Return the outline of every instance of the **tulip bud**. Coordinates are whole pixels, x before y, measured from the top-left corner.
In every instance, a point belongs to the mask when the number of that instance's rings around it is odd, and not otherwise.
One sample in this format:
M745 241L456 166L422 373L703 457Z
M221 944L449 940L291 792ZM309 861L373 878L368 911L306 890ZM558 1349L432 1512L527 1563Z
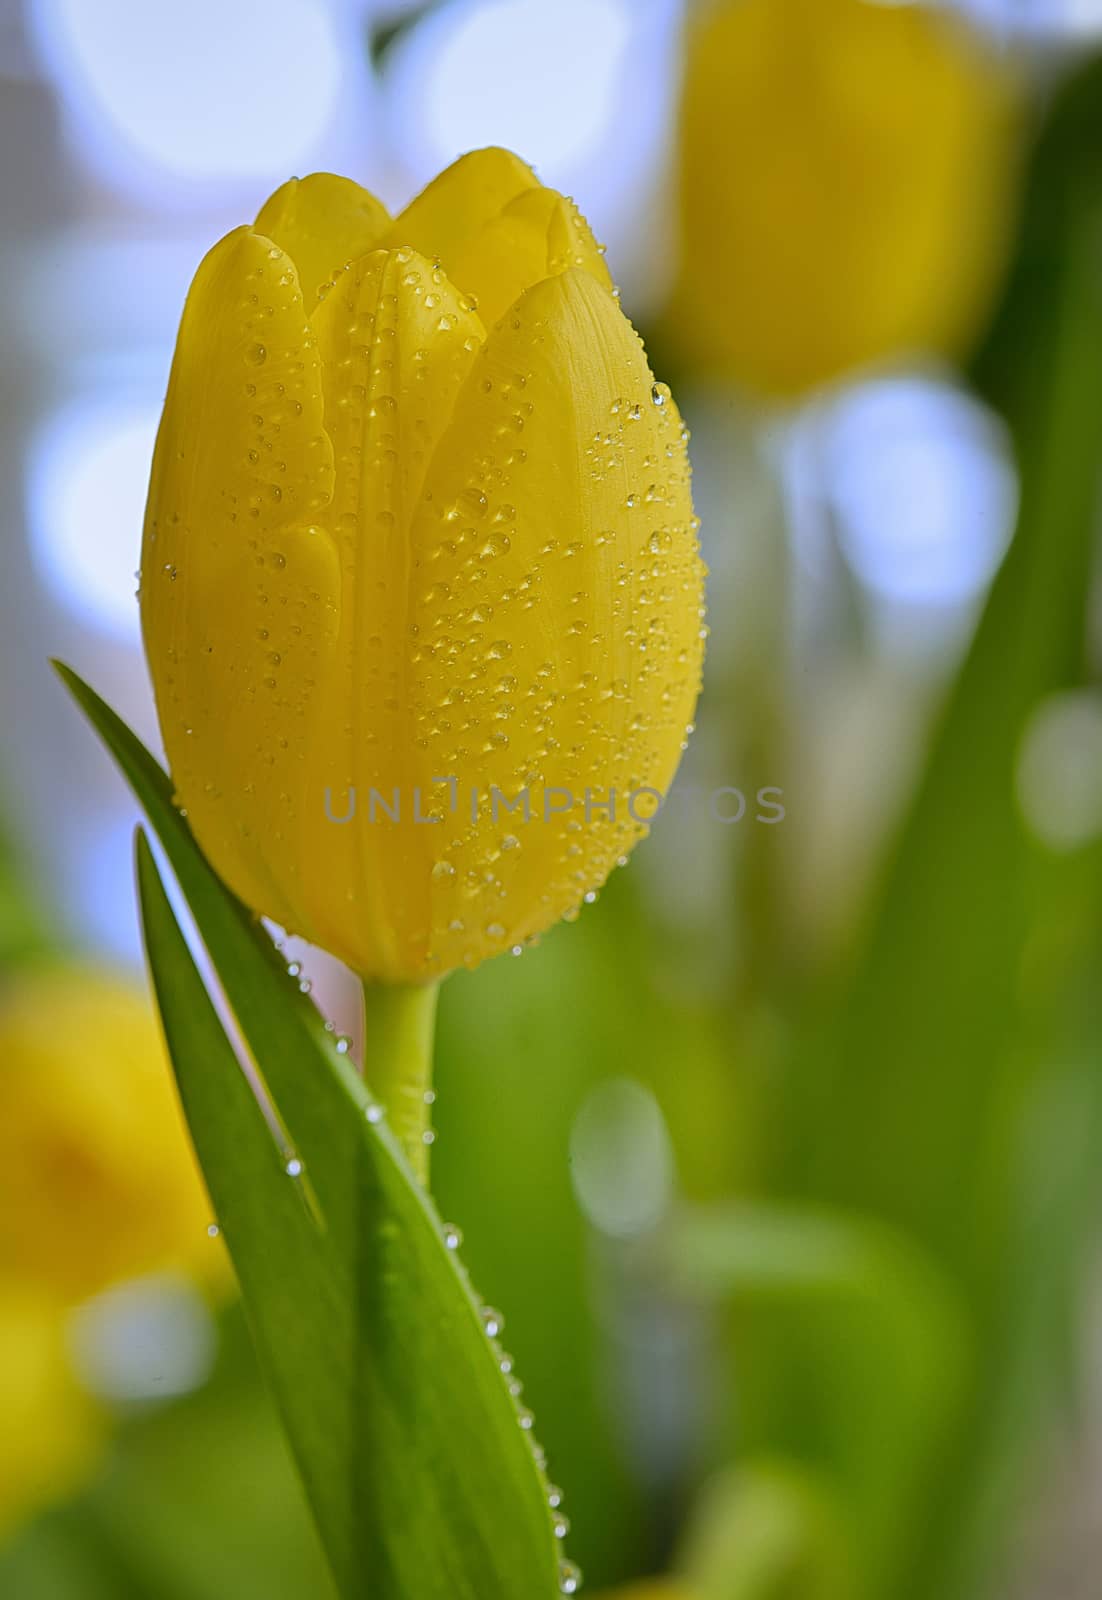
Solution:
M354 183L324 174L289 183L204 259L187 300L155 457L143 549L142 617L161 726L179 802L212 865L251 908L339 956L367 979L423 982L528 940L580 905L645 830L647 814L673 777L698 692L702 651L702 574L690 497L685 431L667 389L655 384L638 339L618 307L601 254L577 210L504 150L463 157L393 221Z
M767 396L795 395L869 363L922 354L960 355L979 330L1005 255L1014 171L1015 87L1004 67L961 22L923 6L878 4L868 0L725 0L706 11L690 37L683 92L680 149L681 262L669 330L693 362Z

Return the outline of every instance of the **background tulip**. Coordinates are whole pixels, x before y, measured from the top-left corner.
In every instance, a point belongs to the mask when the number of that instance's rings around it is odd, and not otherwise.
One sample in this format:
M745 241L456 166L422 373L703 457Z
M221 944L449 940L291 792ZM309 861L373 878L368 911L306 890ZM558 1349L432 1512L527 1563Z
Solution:
M207 1237L210 1211L191 1152L186 1145L154 1015L146 997L130 983L89 970L61 967L22 975L0 997L0 1120L6 1132L6 1154L0 1169L0 1279L31 1285L57 1303L72 1303L125 1278L176 1267L219 1281L226 1271L221 1247Z
M0 1538L38 1506L72 1491L96 1460L103 1422L94 1403L78 1384L67 1351L65 1321L55 1301L32 1287L0 1280L0 1413L5 1421L0 1433Z
M614 298L602 257L578 211L507 152L487 149L450 167L394 222L354 183L324 174L285 186L263 208L255 226L228 235L202 263L184 314L153 472L143 556L142 618L161 724L179 800L212 864L249 906L338 955L367 978L422 981L524 942L579 906L645 829L625 803L641 787L664 792L676 767L700 682L702 574L691 507L684 427ZM532 822L489 805L495 786L509 799L532 790ZM544 819L543 792L568 790L578 803ZM582 813L587 788L602 802L617 791L616 815ZM401 819L370 818L373 790Z
M694 362L767 396L799 393L868 363L931 351L955 356L969 345L987 309L1003 259L1014 165L1014 93L1005 66L959 20L913 5L881 5L868 0L728 0L705 11L690 37L683 94L679 160L681 261L669 329Z

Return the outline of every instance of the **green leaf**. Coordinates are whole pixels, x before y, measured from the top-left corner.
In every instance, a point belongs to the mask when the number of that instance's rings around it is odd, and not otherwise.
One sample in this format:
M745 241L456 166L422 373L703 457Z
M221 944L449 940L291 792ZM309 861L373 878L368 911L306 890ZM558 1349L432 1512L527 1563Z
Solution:
M702 1600L833 1600L852 1600L859 1591L854 1565L853 1538L824 1482L785 1463L752 1462L727 1471L706 1485L694 1504L678 1562L688 1592Z
M730 1302L737 1315L752 1306L759 1329L766 1328L775 1349L801 1353L802 1359L783 1373L773 1412L792 1416L796 1429L789 1438L778 1420L772 1442L774 1459L797 1477L809 1461L818 1469L818 1495L835 1506L834 1520L849 1529L850 1546L866 1578L881 1571L938 1468L975 1361L970 1321L950 1280L904 1234L859 1217L796 1206L757 1204L692 1209L673 1222L664 1247L668 1276L679 1293L710 1302ZM800 1367L815 1374L809 1382L801 1377Z
M0 822L0 968L7 968L25 962L46 957L53 953L44 915L33 894L25 869L25 861L9 830L6 807Z
M366 1088L282 963L259 923L213 874L172 803L171 782L118 717L68 669L58 668L141 800L184 893L251 1059L244 1073L183 938L144 840L139 843L139 877L147 951L183 1104L219 1221L240 1279L260 1359L270 1381L340 1590L347 1600L512 1600L558 1593L559 1556L544 1482L465 1273L445 1242L439 1219L385 1124L368 1120L376 1112Z

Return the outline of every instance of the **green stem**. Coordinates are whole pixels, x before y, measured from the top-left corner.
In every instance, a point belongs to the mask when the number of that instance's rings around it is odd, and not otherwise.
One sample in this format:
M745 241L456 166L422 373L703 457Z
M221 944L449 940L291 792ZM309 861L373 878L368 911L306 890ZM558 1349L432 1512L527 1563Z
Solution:
M424 1186L428 1185L431 1091L433 1068L433 1047L438 985L389 985L364 982L363 989L365 1029L364 1076L370 1090L386 1108L392 1130L401 1141L413 1172Z

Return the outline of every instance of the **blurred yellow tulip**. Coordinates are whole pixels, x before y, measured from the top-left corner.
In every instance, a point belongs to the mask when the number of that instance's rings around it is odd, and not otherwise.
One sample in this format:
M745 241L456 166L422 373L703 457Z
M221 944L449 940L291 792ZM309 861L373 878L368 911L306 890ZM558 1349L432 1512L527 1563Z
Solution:
M103 1431L99 1409L78 1384L67 1355L64 1313L52 1300L29 1288L0 1282L0 1539L32 1512L74 1490L96 1460Z
M366 978L421 983L526 941L580 905L645 830L645 819L676 769L700 684L702 583L683 426L667 389L654 383L639 340L618 307L600 251L577 210L505 150L482 150L449 167L395 222L352 181L322 173L282 187L248 226L221 240L201 265L185 308L153 470L143 550L142 609L145 642L177 797L211 863L249 907L336 954ZM615 792L615 817L597 808Z
M990 301L1004 256L1015 167L1015 90L1006 68L958 21L925 6L874 3L870 0L722 0L691 30L684 83L680 156L681 259L669 330L694 362L765 396L793 396L867 364L923 353L959 354L975 335Z
M222 1247L207 1237L210 1214L174 1095L169 1067L150 1005L141 991L119 980L81 969L59 968L9 979L0 993L0 1125L4 1130L4 1159L0 1166L0 1281L32 1285L61 1303L78 1301L117 1280L177 1266L217 1283L226 1271Z

